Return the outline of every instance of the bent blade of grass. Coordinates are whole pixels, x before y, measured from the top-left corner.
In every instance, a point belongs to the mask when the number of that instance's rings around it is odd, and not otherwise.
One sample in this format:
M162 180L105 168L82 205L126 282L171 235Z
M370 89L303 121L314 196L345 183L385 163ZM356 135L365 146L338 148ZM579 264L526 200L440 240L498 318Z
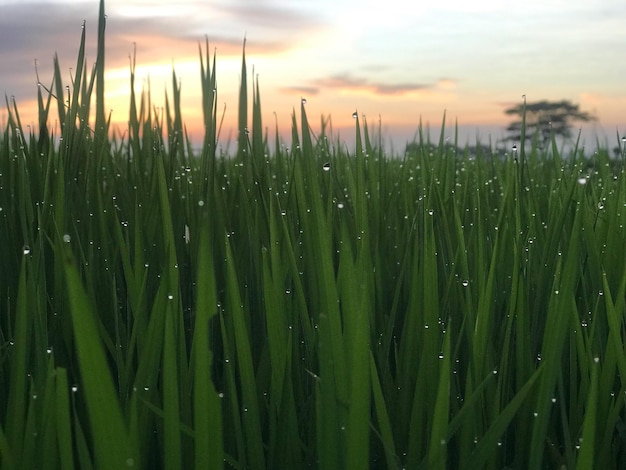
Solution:
M78 363L83 385L82 389L84 394L93 437L95 463L98 468L124 468L136 460L136 450L132 449L113 381L108 365L95 318L96 313L83 287L75 265L68 247L62 247L62 252L70 311L77 353Z
M620 378L626 376L626 357L624 353L624 345L621 339L621 332L623 328L623 316L619 312L624 312L624 292L626 276L626 267L624 267L621 282L616 296L617 302L614 303L606 273L602 275L607 322L609 330L608 334L609 338L605 348L604 362L598 380L598 390L612 390L614 382L621 383L619 394L626 392L626 387ZM598 463L609 463L605 456L610 455L610 449L613 444L613 435L625 402L619 399L609 401L598 403L596 421L604 426L604 431L599 428L595 434L602 437L596 437L596 442L601 446L597 449ZM614 373L617 368L617 374Z
M624 318L620 312L623 312L624 296L624 289L620 288L617 299L621 305L619 308L613 301L606 273L603 273L602 277L603 283L607 322L609 329L609 335L610 349L607 348L607 354L611 354L616 362L619 374L622 378L626 378L626 357L624 354L624 344L622 334L623 330ZM625 270L625 279L626 277L626 268Z
M500 436L505 432L517 412L529 395L534 386L536 381L544 372L543 363L533 374L530 378L507 405L503 408L501 412L493 421L476 447L467 464L467 468L483 468L488 461L493 458L493 449L497 448ZM532 469L538 467L528 467Z

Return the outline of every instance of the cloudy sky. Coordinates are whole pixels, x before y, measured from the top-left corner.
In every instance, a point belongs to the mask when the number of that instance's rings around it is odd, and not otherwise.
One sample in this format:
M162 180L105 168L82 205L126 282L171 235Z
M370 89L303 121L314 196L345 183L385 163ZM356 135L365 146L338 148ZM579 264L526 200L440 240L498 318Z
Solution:
M276 118L281 129L288 129L293 108L299 109L301 98L306 98L310 122L317 123L322 115L331 115L334 129L347 138L355 109L376 126L380 118L386 137L401 145L414 134L420 121L439 129L444 111L450 124L458 121L464 139L502 138L508 119L503 110L527 97L528 101L568 99L597 116L597 122L585 126L585 132L596 133L614 143L616 130L623 136L626 127L626 4L623 0L474 0L407 1L403 0L185 0L174 2L151 0L107 0L107 108L111 110L113 121L123 128L128 117L129 57L136 43L138 92L149 75L154 105L163 106L165 90L170 90L173 66L182 84L183 116L190 132L197 132L200 118L198 43L208 36L211 54L216 51L219 109L226 107L224 134L235 127L242 47L245 36L248 68L259 78L265 125L272 131ZM16 99L24 122L35 122L34 107L37 89L34 60L44 85L52 80L52 58L56 52L68 81L74 68L83 20L87 21L88 63L95 61L98 0L68 1L56 0L0 1L0 92ZM6 122L6 110L0 111L0 123Z

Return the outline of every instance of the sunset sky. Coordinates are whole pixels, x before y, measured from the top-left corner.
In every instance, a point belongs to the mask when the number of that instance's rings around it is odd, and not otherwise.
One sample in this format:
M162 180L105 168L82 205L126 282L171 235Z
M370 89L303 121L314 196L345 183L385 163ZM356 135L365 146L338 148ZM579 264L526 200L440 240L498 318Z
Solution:
M190 1L107 0L106 107L112 111L113 121L123 129L128 117L129 57L136 42L138 92L149 74L154 105L164 106L164 90L170 91L173 66L182 84L184 119L191 134L200 133L198 44L208 35L211 55L217 53L218 109L226 108L223 140L235 129L243 38L247 38L246 55L249 68L259 79L265 126L273 133L276 115L280 129L287 131L293 109L299 109L301 98L306 98L308 118L317 130L320 117L329 113L342 138L350 139L355 109L373 125L382 120L384 136L399 146L412 138L420 120L438 130L445 110L449 124L458 121L463 139L473 142L478 134L482 140L502 138L508 119L503 110L522 101L522 94L530 101L568 99L597 116L596 123L584 125L585 137L596 134L614 144L617 130L622 136L626 131L626 3L622 0L485 0L481 1L447 0L408 2L404 0L225 0ZM57 51L67 81L75 64L82 23L86 19L89 64L95 61L98 1L0 1L0 92L16 99L24 123L35 123L36 77L34 63L36 58L42 83L49 85L52 77L52 58ZM0 114L0 124L7 123L4 105Z

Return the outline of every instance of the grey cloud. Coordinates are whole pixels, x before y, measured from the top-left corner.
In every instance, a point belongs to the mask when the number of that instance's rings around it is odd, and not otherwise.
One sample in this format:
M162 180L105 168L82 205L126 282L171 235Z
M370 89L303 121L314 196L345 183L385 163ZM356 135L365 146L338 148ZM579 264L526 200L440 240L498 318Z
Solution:
M290 87L282 87L279 91L290 94L295 94L300 95L304 97L317 95L320 91L318 87L308 86L292 86Z
M314 81L315 85L321 88L336 88L366 91L381 95L400 95L411 92L434 88L433 84L415 82L389 83L381 81L372 81L366 78L360 77L356 77L346 73L318 79Z
M318 29L324 26L324 21L320 15L305 12L301 9L297 10L286 6L287 2L263 1L259 0L255 1L243 0L235 1L231 0L229 1L223 1L217 6L218 10L233 18L238 22L251 27L261 27L272 31L289 32L301 32L304 30L311 30Z
M138 65L152 61L172 60L174 64L179 57L198 56L198 44L208 35L211 55L215 50L218 57L241 56L244 37L248 31L246 50L249 54L274 53L289 50L295 46L298 38L305 37L316 28L321 27L321 21L274 3L237 1L217 4L217 12L222 12L219 21L215 21L210 9L200 2L188 2L198 14L176 18L174 26L172 18L157 15L142 17L123 16L113 6L107 11L106 58L107 68L128 66L128 56L133 53L133 43L136 43ZM58 53L62 74L75 67L83 21L86 21L86 61L89 68L95 60L98 22L98 3L34 3L0 5L0 93L33 99L36 83L34 60L38 60L42 83L48 84L52 76L53 54ZM147 16L151 10L146 6Z

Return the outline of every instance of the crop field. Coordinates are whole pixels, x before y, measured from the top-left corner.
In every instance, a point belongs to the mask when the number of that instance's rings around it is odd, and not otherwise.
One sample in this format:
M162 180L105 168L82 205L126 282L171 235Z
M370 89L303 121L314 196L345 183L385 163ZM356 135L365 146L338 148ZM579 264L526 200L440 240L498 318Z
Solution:
M132 61L128 128L114 133L104 109L104 14L101 2L98 55L93 69L85 63L83 30L73 83L65 84L57 61L53 79L38 88L39 123L36 129L22 124L16 104L7 99L8 121L0 136L0 465L2 469L367 469L625 468L626 464L626 190L624 138L617 135L618 157L600 146L592 154L524 141L504 152L465 148L443 137L433 142L420 128L408 151L391 156L384 149L379 132L355 114L353 150L334 137L327 119L311 127L304 100L293 117L291 143L264 129L258 83L248 83L243 55L237 148L229 155L220 152L215 63L205 44L200 47L205 135L201 149L193 147L185 130L176 75L162 115L154 109L148 90L135 96Z

